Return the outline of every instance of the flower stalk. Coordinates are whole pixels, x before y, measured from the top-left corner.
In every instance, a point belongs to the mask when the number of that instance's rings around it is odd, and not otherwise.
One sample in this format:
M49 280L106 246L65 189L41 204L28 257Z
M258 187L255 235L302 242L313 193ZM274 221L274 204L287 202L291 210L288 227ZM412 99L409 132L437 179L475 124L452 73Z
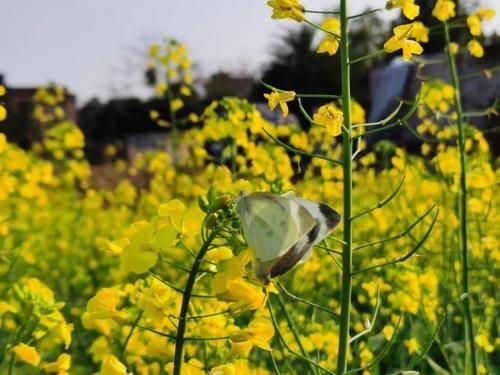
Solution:
M463 114L461 102L460 84L458 74L455 58L450 48L450 36L448 23L444 22L443 24L446 46L446 50L450 69L452 84L454 88L454 103L457 116L458 136L458 142L460 169L459 212L459 220L460 224L459 235L459 248L461 256L461 298L463 309L465 326L466 358L466 369L468 366L470 375L477 375L477 369L476 354L471 310L470 305L469 278L469 257L467 245L468 241L467 216L466 152L465 149L465 125L463 121Z
M183 355L188 310L192 292L196 279L199 270L203 259L211 244L217 235L217 231L213 231L203 244L195 259L185 287L182 300L178 326L177 328L174 361L174 366L173 375L179 375L182 373Z
M352 222L352 155L351 116L350 71L348 29L347 0L341 0L340 3L340 45L341 53L340 57L341 61L341 83L342 109L344 121L343 140L343 192L344 196L343 213L343 220L344 224L343 231L342 277L342 288L339 345L339 349L337 363L337 374L342 375L347 371L347 361L349 349L349 336L350 316L352 285L352 255L353 245Z

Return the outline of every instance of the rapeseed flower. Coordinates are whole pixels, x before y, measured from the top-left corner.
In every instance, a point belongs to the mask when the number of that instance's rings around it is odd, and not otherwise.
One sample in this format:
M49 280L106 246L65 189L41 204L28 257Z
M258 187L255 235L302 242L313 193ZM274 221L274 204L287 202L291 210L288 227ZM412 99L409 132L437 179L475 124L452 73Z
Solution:
M330 55L334 55L337 51L339 47L339 39L335 35L328 34L323 37L316 51L318 53L327 53ZM340 33L340 20L337 18L328 18L323 20L321 24L322 28L334 34L339 35Z
M266 4L272 8L273 12L271 17L274 19L290 19L295 21L300 22L304 20L304 7L300 4L299 0L269 0Z
M124 364L117 358L113 355L105 355L102 361L101 367L98 375L128 375L127 370Z
M450 0L437 0L432 12L432 15L438 19L439 21L444 22L455 16L455 5L454 1Z
M48 373L57 373L57 375L69 375L69 372L66 371L69 370L71 366L71 356L68 354L64 353L60 355L59 355L56 361L44 364L42 367L43 370Z
M386 8L389 9L398 8L402 8L404 14L406 18L412 20L418 16L419 14L420 7L414 3L414 0L389 0L386 4Z
M340 135L342 132L343 119L344 120L342 111L338 109L336 105L332 103L321 106L318 110L313 116L313 120L320 125L325 127L329 135L334 137Z
M245 345L254 346L264 350L270 351L272 350L269 344L269 342L274 335L274 330L273 326L271 322L268 318L261 316L251 321L247 328L234 332L230 334L230 338L232 342L238 344L245 343Z
M13 350L16 356L19 360L32 366L36 367L40 364L41 358L37 351L35 347L22 343L15 346Z
M89 300L87 304L87 311L89 314L89 318L93 320L106 319L116 319L120 321L125 319L126 317L125 313L117 311L117 305L119 304L121 297L121 292L115 288L103 288L98 291L96 295Z
M287 117L289 112L287 103L294 100L296 95L294 91L284 91L278 92L274 91L269 94L268 93L264 94L264 98L268 99L268 103L270 110L273 110L279 105L282 111L283 117Z
M393 29L394 35L390 39L385 42L384 46L384 50L389 53L392 53L400 49L402 50L403 61L410 61L413 54L414 55L419 55L423 52L423 48L417 41L409 39L411 33L413 28L412 24L407 25L401 25ZM417 26L417 37L425 39L426 35L424 27L419 29Z
M467 47L471 55L477 58L479 58L483 57L484 53L484 49L480 42L475 39L473 39L467 43Z

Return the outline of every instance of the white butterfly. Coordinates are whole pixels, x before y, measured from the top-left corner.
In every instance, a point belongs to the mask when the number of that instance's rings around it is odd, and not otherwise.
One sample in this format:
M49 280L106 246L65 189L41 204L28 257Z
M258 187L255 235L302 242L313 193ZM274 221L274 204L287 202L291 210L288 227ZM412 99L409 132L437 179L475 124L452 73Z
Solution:
M254 266L257 277L267 284L271 278L285 273L297 264L304 262L309 257L312 247L327 236L340 222L341 216L335 211L326 205L297 197L291 192L281 195L263 192L257 192L249 194L244 194L238 199L236 207L242 226L243 233L248 245L252 248L255 254Z

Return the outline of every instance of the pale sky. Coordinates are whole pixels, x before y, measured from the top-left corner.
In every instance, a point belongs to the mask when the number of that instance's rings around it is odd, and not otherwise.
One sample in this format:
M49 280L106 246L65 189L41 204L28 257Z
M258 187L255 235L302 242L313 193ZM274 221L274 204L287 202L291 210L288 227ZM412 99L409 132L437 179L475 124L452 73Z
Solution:
M266 4L266 0L18 0L3 0L0 5L0 73L4 74L8 86L35 86L53 81L62 84L78 96L79 105L95 95L103 99L113 96L146 95L150 93L144 86L142 75L145 63L144 55L149 43L173 36L187 45L192 59L197 67L194 76L205 76L219 70L241 73L256 73L269 59L269 52L274 42L288 29L297 26L296 22L282 20L278 21L270 19L271 10ZM356 13L367 8L384 7L386 0L350 0L350 12ZM306 8L318 10L330 9L338 5L339 0L301 0ZM500 31L500 0L482 0L483 5L496 8L498 17L486 27L487 32ZM388 18L397 16L398 10L385 13ZM314 20L320 19L307 16Z

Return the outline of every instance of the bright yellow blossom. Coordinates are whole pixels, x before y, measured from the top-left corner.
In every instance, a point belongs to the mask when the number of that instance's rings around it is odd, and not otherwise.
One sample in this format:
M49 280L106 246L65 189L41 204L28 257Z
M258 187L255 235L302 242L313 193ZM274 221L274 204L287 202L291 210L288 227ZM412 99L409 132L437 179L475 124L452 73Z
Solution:
M385 325L382 331L383 334L385 339L388 341L390 341L392 338L394 334L395 330L393 326L391 325Z
M235 365L233 364L225 364L223 365L217 366L211 369L209 375L237 375Z
M14 347L13 350L16 356L19 360L28 364L32 366L36 367L40 364L41 358L37 351L35 347L22 343Z
M342 111L337 108L333 103L332 103L321 106L318 110L313 116L313 120L320 125L324 126L327 130L328 134L334 137L340 135L342 131L343 120L344 120Z
M107 355L103 358L100 370L98 375L127 375L127 370L124 364L119 361L114 355Z
M479 347L483 348L487 353L491 353L495 350L494 345L491 344L487 333L483 331L483 332L480 333L476 335L475 340Z
M42 367L45 372L50 373L57 373L57 375L68 375L70 374L66 371L70 369L71 365L71 356L68 354L64 353L60 355L59 355L56 361L54 362L48 363L43 365Z
M472 39L472 40L468 42L467 47L471 55L477 58L479 58L483 57L484 53L484 49L482 45L475 39Z
M470 32L472 36L477 36L481 35L481 21L477 15L474 14L467 17L467 24Z
M442 22L445 22L449 19L455 16L455 3L451 0L437 0L437 1L434 8L432 12L432 15Z
M7 110L1 103L0 105L0 122L5 120L7 117Z
M452 41L449 45L450 52L455 55L456 54L458 53L459 49L459 45L457 43L453 42Z
M247 328L241 330L230 334L231 341L235 343L249 342L254 346L256 346L264 350L271 351L271 347L269 346L269 342L274 335L274 330L273 326L271 322L268 318L263 317L259 317L250 322Z
M485 8L480 8L475 14L482 20L484 19L489 21L490 20L495 17L496 13L495 9Z
M87 304L87 310L90 315L89 316L90 319L110 319L121 318L125 315L122 313L117 311L116 307L120 301L120 292L115 288L103 288L98 291L96 295L89 300Z
M414 39L418 42L428 43L429 37L429 29L421 22L418 21L410 23L397 26L393 29L394 35L401 38L410 38Z
M188 86L182 85L184 86L181 86L180 90L179 90L182 95L187 96L191 96L192 94L191 90Z
M411 24L408 25L401 25L393 29L394 35L390 39L385 42L384 47L384 51L388 53L392 53L400 49L402 50L403 60L408 62L414 54L420 55L423 51L422 46L418 42L414 40L408 39L409 35L405 35L411 33ZM425 38L425 29L421 28L420 32L417 26L418 35L421 38Z
M272 8L273 12L271 17L274 19L291 19L300 22L304 20L304 8L299 2L299 0L269 0L266 4Z
M412 20L419 15L419 13L420 7L414 3L414 0L389 0L386 4L386 8L389 9L397 8L401 7L406 18Z
M181 109L184 105L184 103L181 98L177 98L173 99L170 105L171 109L172 112L176 112Z
M419 350L419 344L416 338L412 338L404 341L404 345L407 347L409 355L416 353L418 354Z
M316 52L319 53L327 53L330 55L334 55L337 51L339 47L339 40L336 36L329 34L324 36L319 45ZM339 35L340 33L340 20L337 18L328 18L323 20L321 24L322 28L334 34Z
M184 203L178 199L173 199L167 203L163 204L160 205L158 209L158 215L160 216L177 218L184 214L186 208Z
M268 103L270 110L274 110L278 104L283 112L283 117L287 117L289 112L288 107L286 103L294 100L296 95L294 91L286 91L278 92L274 91L269 94L264 94L264 98L268 99Z

